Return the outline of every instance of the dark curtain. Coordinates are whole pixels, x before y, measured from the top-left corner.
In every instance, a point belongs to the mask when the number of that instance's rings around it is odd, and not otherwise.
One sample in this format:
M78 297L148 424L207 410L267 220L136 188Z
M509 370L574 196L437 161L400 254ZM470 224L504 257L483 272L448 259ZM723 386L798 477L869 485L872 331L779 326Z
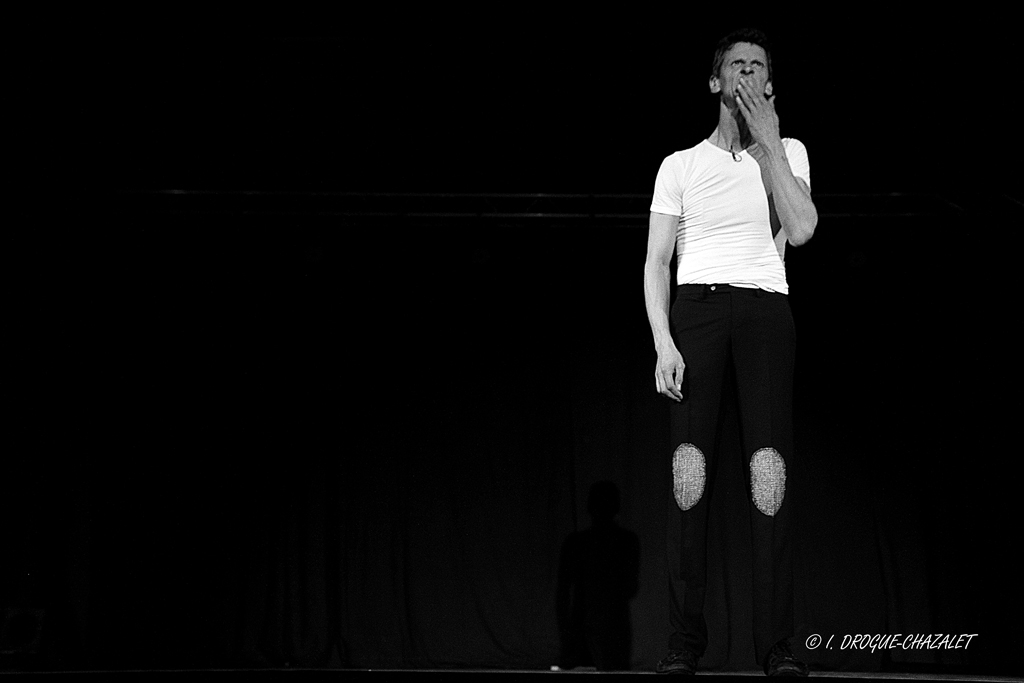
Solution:
M582 245L569 228L481 230L477 224L421 229L413 223L389 235L355 224L331 230L313 216L278 227L276 217L158 219L108 215L103 229L75 232L46 218L29 219L15 241L16 408L4 508L15 532L5 554L4 607L44 609L42 640L32 665L45 668L225 666L546 668L561 661L556 602L565 539L590 527L586 498L595 481L613 482L622 497L616 525L636 536L640 552L635 594L628 604L633 668L648 669L664 654L667 612L662 549L669 466L665 407L649 381L653 360L639 279L646 241L643 227L591 228ZM1020 596L1008 562L1020 512L1012 506L1014 451L1008 436L1019 400L1003 391L1021 379L1010 336L1013 232L1002 250L965 238L1018 216L1007 210L870 221L891 236L883 245L866 245L857 219L826 220L812 243L788 256L798 340L797 442L800 462L788 494L801 519L797 569L797 647L817 667L864 671L923 665L1009 671L1006 644ZM707 668L752 669L747 500L733 413L726 403L720 478L715 492ZM846 633L979 633L970 650L875 652L839 648ZM367 255L399 243L417 257L384 278L374 260L351 253L356 237ZM813 633L836 636L832 651L801 649ZM954 244L961 274L946 286L948 263Z

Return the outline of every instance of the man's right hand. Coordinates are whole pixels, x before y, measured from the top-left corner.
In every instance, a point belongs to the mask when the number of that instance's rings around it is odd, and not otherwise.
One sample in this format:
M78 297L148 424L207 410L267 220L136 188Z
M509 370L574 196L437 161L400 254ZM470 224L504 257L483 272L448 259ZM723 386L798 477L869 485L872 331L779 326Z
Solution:
M678 402L684 400L681 390L685 368L685 363L682 356L674 345L659 352L656 371L656 386L659 393Z

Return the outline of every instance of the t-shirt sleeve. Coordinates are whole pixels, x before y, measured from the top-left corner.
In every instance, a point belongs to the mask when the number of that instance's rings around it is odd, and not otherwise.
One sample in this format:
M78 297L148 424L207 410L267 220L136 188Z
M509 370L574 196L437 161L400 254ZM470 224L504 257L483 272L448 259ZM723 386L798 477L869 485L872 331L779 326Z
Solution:
M679 165L672 155L663 160L657 175L652 203L650 210L656 213L678 216L682 216L682 184L679 176L680 172Z
M806 147L799 140L787 137L784 141L785 152L794 176L803 179L809 187L811 186L810 177L809 162Z

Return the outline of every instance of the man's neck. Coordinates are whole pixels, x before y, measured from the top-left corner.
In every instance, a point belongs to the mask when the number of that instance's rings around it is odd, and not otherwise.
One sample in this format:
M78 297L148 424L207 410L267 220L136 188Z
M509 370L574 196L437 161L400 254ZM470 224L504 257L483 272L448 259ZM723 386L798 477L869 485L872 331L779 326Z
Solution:
M718 126L708 139L717 146L728 151L739 152L754 144L747 124L738 108L729 109L723 101L720 105L720 113Z

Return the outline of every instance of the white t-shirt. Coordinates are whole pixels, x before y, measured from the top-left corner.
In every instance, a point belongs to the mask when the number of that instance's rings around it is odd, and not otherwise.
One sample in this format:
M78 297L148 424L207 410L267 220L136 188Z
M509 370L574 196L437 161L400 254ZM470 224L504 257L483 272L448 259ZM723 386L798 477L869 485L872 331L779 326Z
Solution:
M781 229L776 241L772 238L768 201L757 161L746 151L738 153L740 161L736 161L731 153L704 140L696 146L667 156L658 171L651 212L680 216L676 234L677 284L726 284L788 294L788 285L783 261L785 239ZM784 150L794 176L801 178L810 186L809 165L806 149L799 140L783 137Z

